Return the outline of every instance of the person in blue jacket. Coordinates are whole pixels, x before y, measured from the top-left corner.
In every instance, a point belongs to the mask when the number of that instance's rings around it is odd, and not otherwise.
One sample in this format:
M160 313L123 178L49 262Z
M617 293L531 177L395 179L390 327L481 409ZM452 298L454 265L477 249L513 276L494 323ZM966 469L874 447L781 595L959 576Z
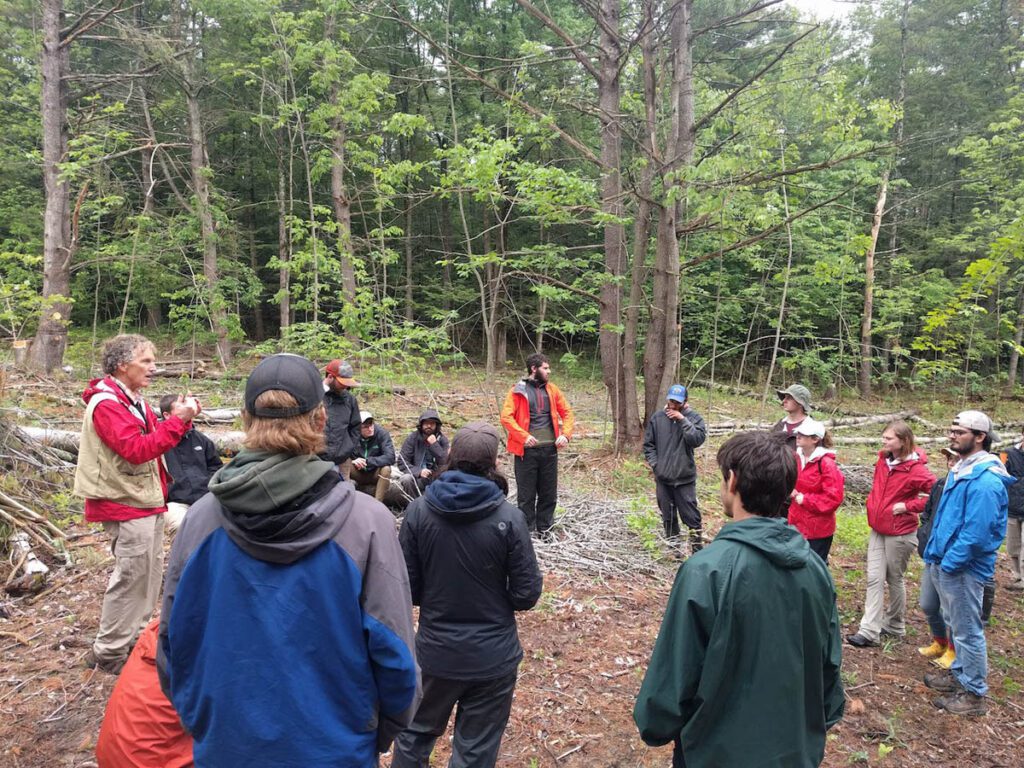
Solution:
M263 359L246 382L243 424L246 434L243 450L210 481L210 492L190 508L170 552L161 617L157 663L161 686L194 739L195 765L234 768L301 766L305 768L372 768L398 732L410 722L418 700L419 680L413 647L412 605L408 577L392 514L381 504L343 480L333 462L317 458L324 445L324 393L316 365L300 355L280 354Z
M1007 521L1008 487L1016 481L1008 474L999 458L989 452L995 437L991 419L980 411L968 410L957 414L949 430L950 447L961 457L949 474L935 514L931 535L923 553L929 577L937 588L944 613L949 616L957 657L948 671L925 675L924 681L927 686L944 694L933 701L935 706L957 715L984 715L987 711L987 648L982 615L985 584L994 578L996 554L1005 536Z

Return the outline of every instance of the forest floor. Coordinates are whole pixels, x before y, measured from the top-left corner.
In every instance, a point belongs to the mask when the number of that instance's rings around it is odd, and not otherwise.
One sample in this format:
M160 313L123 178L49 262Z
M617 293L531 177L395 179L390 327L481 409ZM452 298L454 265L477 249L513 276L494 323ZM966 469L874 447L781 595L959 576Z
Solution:
M545 576L545 592L537 608L520 616L520 634L525 656L499 764L503 766L669 766L671 748L651 749L639 741L631 714L678 562L659 538L652 483L635 454L615 456L604 443L603 392L595 381L558 379L578 411L577 437L563 457L562 492L575 503L590 498L604 517L614 514L619 524L587 526L587 507L561 510L557 541L537 546ZM930 666L915 650L929 641L926 620L916 607L909 612L907 640L861 651L844 645L843 678L848 693L847 716L829 734L824 765L945 766L1020 766L1024 761L1024 600L1005 590L1009 567L1000 553L995 610L988 631L991 697L990 714L976 719L956 718L931 707L932 694L920 682ZM8 619L0 619L0 765L16 768L84 768L95 765L92 752L106 702L115 681L111 676L82 667L81 660L93 636L110 563L106 539L98 528L83 524L68 499L41 500L39 508L62 508L74 563L54 568L49 590L41 596L5 600ZM419 409L438 406L443 417L457 425L474 418L496 419L497 405L516 373L488 385L481 377L443 376L443 380L410 382L402 395L382 386L361 392L361 401L398 440L414 425ZM851 494L840 513L837 538L830 564L835 579L844 634L855 631L863 603L867 530L861 498ZM82 410L73 403L82 381L60 380L50 385L9 379L4 401L52 426L75 429ZM713 452L723 438L713 438L698 456L701 472L699 491L709 538L722 525ZM694 393L693 404L710 421L757 417L758 403L749 398ZM582 555L580 532L593 528L593 535L619 538L605 563ZM207 406L237 407L239 381L224 387L194 382ZM850 401L850 411L893 412L908 403ZM908 605L916 606L921 563L915 557L908 579ZM947 418L954 404L915 403L930 419ZM849 448L850 463L870 464L875 446ZM433 764L446 764L448 737L439 741ZM861 434L876 437L882 427L873 424ZM155 384L148 395L153 403L162 392ZM1017 411L1020 404L1006 404L1001 409Z

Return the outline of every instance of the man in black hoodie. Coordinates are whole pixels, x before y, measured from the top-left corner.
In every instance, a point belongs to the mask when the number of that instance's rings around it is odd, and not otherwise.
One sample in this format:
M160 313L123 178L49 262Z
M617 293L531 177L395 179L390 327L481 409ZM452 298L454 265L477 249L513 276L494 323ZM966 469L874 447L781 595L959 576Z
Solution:
M510 713L518 666L523 656L514 613L534 607L542 592L542 579L523 514L505 499L508 483L497 470L498 432L484 421L467 424L456 433L447 467L408 508L400 533L414 604L421 606L416 648L423 675L424 697L411 725L396 738L392 768L420 768L427 765L435 742L445 730L453 708L457 706L450 764L451 768L491 768L496 762L501 740Z
M301 356L280 354L263 359L246 382L243 424L246 434L243 450L210 481L210 492L189 510L171 550L165 582L157 662L161 686L194 739L195 765L225 767L346 765L355 768L374 768L396 733L409 723L417 704L418 678L414 654L409 582L391 513L381 504L342 480L332 463L320 459L325 419L322 383L316 365Z
M442 423L438 412L433 409L426 409L420 416L416 430L405 439L399 453L398 462L399 468L407 474L402 477L400 483L405 496L410 500L420 497L435 473L436 469L446 461L449 449L449 441L442 431Z
M164 454L164 461L172 481L167 490L168 509L165 515L165 529L172 531L177 529L189 507L207 493L209 480L223 465L218 449L211 439L191 426L177 445ZM180 395L168 394L162 397L159 404L161 420L169 418Z
M356 399L351 389L358 385L351 364L335 358L325 367L324 392L323 402L327 415L325 430L326 448L323 457L337 466L338 471L347 481L350 477L352 465L351 460L355 453L359 439L360 421L360 410Z

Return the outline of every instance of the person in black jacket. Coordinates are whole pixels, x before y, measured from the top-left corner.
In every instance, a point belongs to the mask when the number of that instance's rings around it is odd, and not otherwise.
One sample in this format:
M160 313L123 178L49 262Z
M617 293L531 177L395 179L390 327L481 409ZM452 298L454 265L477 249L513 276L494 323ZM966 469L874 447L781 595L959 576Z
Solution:
M368 411L360 411L360 438L352 460L351 479L358 490L373 496L379 501L383 502L390 484L391 469L396 457L392 439L388 431L375 424L373 413Z
M646 427L643 446L645 460L654 472L656 483L656 496L663 522L665 536L672 540L680 533L679 518L689 530L691 553L702 549L702 521L696 494L696 468L693 451L706 441L706 427L703 418L688 405L688 393L684 386L677 384L669 388L665 409L652 415Z
M326 366L324 384L325 393L324 403L327 413L327 422L325 428L326 449L321 458L333 462L344 479L349 480L352 466L351 460L356 450L360 428L359 407L351 388L358 386L351 364L335 358Z
M1008 490L1009 499L1006 541L1007 553L1009 557L1013 579L1006 585L1006 589L1014 591L1024 591L1024 553L1022 553L1022 532L1024 532L1024 482L1020 482L1024 475L1024 439L1006 451L1004 460L1007 470L1013 477L1018 478L1018 482L1010 486Z
M442 431L442 423L438 412L433 409L426 409L420 416L416 430L405 439L399 453L398 462L399 468L406 473L401 479L400 484L407 500L420 497L440 465L444 464L449 450L449 441Z
M165 527L172 531L177 529L189 507L207 493L209 480L223 465L218 449L211 439L191 426L176 446L164 454L164 460L172 481L168 487L167 494L168 509L165 515ZM161 420L166 419L171 415L174 404L180 396L176 394L167 394L162 397L159 404Z
M541 596L543 583L523 513L505 499L509 484L497 470L498 432L485 422L472 422L456 432L446 468L408 508L399 536L408 569L413 604L421 606L415 651L422 671L423 697L412 724L395 739L392 768L419 768L427 766L434 744L444 732L453 707L457 707L449 768L487 768L495 765L510 710L522 653L514 612L531 609Z
M921 574L919 605L926 616L932 636L932 644L917 649L920 654L942 668L949 669L955 658L955 650L950 629L941 607L937 586L932 581L929 570L925 568ZM934 520L934 514L945 487L946 477L938 478L933 486L919 519L917 534L919 556L923 559ZM946 460L948 469L951 470L959 460L959 454L945 446L941 451Z

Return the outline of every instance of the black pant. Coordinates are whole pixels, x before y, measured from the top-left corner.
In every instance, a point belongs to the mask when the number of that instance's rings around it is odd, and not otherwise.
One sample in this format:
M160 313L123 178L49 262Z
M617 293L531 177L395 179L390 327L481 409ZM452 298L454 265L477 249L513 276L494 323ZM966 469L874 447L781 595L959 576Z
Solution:
M807 541L812 551L816 554L827 564L830 550L834 536L823 537Z
M656 484L656 498L661 514L666 537L674 537L680 533L679 518L690 530L699 530L702 524L700 512L698 508L695 483L689 483L681 485L670 485L657 479Z
M449 768L491 768L496 764L502 737L510 714L517 673L513 673L504 677L483 681L462 681L436 677L423 673L423 697L412 723L395 739L392 768L427 768L435 742L445 732L452 709L457 705Z
M532 530L547 531L553 526L557 497L558 453L554 444L524 449L523 457L516 456L514 462L514 472L517 485L518 506L524 513L528 527Z

